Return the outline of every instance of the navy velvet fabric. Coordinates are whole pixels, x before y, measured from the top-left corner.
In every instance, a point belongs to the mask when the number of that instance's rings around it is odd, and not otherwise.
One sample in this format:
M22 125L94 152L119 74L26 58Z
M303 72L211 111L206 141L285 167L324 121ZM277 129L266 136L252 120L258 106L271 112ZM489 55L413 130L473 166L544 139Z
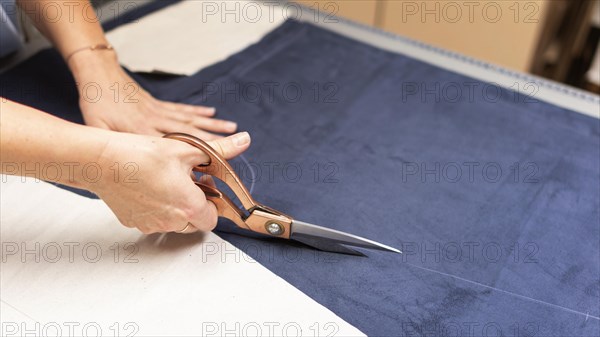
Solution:
M306 221L360 235L404 250L404 255L366 250L367 258L320 252L300 244L241 235L226 221L220 221L221 235L287 281L369 335L380 336L600 336L600 121L535 99L535 86L509 91L400 55L386 52L305 23L288 21L255 45L190 77L159 81L139 77L140 82L159 98L216 107L219 117L234 120L252 135L252 145L245 155L249 162L233 161L244 182L252 186L254 199ZM47 68L46 79L67 70L49 66L49 51L27 65ZM63 111L67 103L76 112L76 99L53 107L46 101L37 103L53 112ZM321 336L334 331L336 327L316 325Z

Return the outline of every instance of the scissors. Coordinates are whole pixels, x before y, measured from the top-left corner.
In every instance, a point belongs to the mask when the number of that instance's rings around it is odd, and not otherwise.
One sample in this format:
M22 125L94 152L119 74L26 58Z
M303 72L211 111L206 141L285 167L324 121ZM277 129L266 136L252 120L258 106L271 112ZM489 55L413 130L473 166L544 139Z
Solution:
M253 198L231 166L221 155L205 142L193 136L182 133L171 133L164 136L166 138L182 141L203 151L210 159L209 163L193 167L193 171L198 172L218 178L230 188L240 201L242 208L238 207L230 198L215 187L197 181L193 181L204 193L207 199L216 205L219 217L227 218L241 228L272 237L297 241L323 251L362 256L365 255L346 246L352 246L401 253L399 250L371 240L347 233L299 221L279 211L258 203Z

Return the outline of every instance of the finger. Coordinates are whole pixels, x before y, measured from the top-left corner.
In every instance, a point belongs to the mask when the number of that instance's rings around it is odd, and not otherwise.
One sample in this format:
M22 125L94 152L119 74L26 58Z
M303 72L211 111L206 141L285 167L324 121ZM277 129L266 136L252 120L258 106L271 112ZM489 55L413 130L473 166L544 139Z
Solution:
M203 117L197 117L192 120L192 123L194 126L204 130L215 132L224 133L232 133L236 131L237 127L237 123L230 121L218 119Z
M141 225L136 228L139 230L139 231L146 235L157 233L160 231L155 228L147 225Z
M199 117L198 115L192 113L186 112L163 109L159 112L161 113L163 117L168 118L181 123L190 124L194 121L195 118L199 118ZM200 117L201 118L207 118L205 117Z
M221 136L216 135L206 131L198 129L188 124L181 123L171 120L164 119L160 124L162 124L158 128L158 130L164 133L178 132L187 133L195 136L201 139L206 140L213 140L221 138Z
M134 221L123 219L121 217L117 216L118 219L120 223L124 226L128 228L136 228L136 225Z
M211 133L203 130L197 129L194 130L196 131L192 131L190 132L195 132L196 135L201 139L208 141L221 139L224 137L223 136L216 134Z
M201 231L212 231L216 227L218 219L218 212L216 207L214 203L210 201L206 200L206 202L200 210L190 221L194 226L197 229Z
M135 133L143 134L147 135L160 137L164 136L165 133L153 128L149 127L148 128L144 128L141 132L137 132Z
M250 135L246 132L242 132L234 135L223 138L216 140L208 141L209 145L222 155L225 159L229 159L233 158L242 153L249 147L251 140Z
M163 116L170 119L183 124L190 125L203 130L221 133L232 133L236 131L237 127L237 123L230 121L202 116L195 115L188 112L166 110L160 112Z
M158 101L161 106L169 110L193 113L197 114L201 116L208 116L206 117L214 116L216 111L214 107L197 106L185 104L177 103L162 101Z
M200 179L200 181L199 182L209 186L217 188L214 180L211 176L207 175L203 175Z
M160 226L156 226L149 229L155 232L166 233L171 232L181 234L190 234L199 231L199 230L195 223L192 219L187 219L183 220L179 217L176 217L179 220L175 220L175 217ZM195 211L198 212L198 210Z
M200 231L200 229L195 226L194 223L190 222L188 222L188 224L184 227L176 232L176 233L181 234L191 234Z

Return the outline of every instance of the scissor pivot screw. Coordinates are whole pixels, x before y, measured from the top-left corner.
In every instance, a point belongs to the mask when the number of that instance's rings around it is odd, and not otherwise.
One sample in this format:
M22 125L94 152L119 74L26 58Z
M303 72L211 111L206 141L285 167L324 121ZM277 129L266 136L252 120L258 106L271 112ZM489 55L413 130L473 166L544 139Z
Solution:
M273 235L280 235L284 233L284 227L280 224L274 222L270 222L266 224L265 227L267 231L268 232Z

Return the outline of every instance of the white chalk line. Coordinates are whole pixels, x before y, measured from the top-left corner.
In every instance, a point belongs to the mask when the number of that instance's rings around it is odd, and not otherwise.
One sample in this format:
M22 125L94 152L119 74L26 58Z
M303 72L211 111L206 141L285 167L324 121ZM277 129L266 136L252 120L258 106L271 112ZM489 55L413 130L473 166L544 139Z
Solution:
M483 287L507 294L513 296L541 304L559 309L586 317L586 321L590 318L600 321L600 317L589 315L589 313L585 313L565 307L533 298L523 295L505 290L474 281L450 274L420 266L409 263L406 264L422 270L433 272L442 275L450 277Z
M249 193L252 194L255 185L256 179L256 174L253 169L249 162L244 155L239 155L239 157L249 169L250 171L251 179L251 183L249 189Z

